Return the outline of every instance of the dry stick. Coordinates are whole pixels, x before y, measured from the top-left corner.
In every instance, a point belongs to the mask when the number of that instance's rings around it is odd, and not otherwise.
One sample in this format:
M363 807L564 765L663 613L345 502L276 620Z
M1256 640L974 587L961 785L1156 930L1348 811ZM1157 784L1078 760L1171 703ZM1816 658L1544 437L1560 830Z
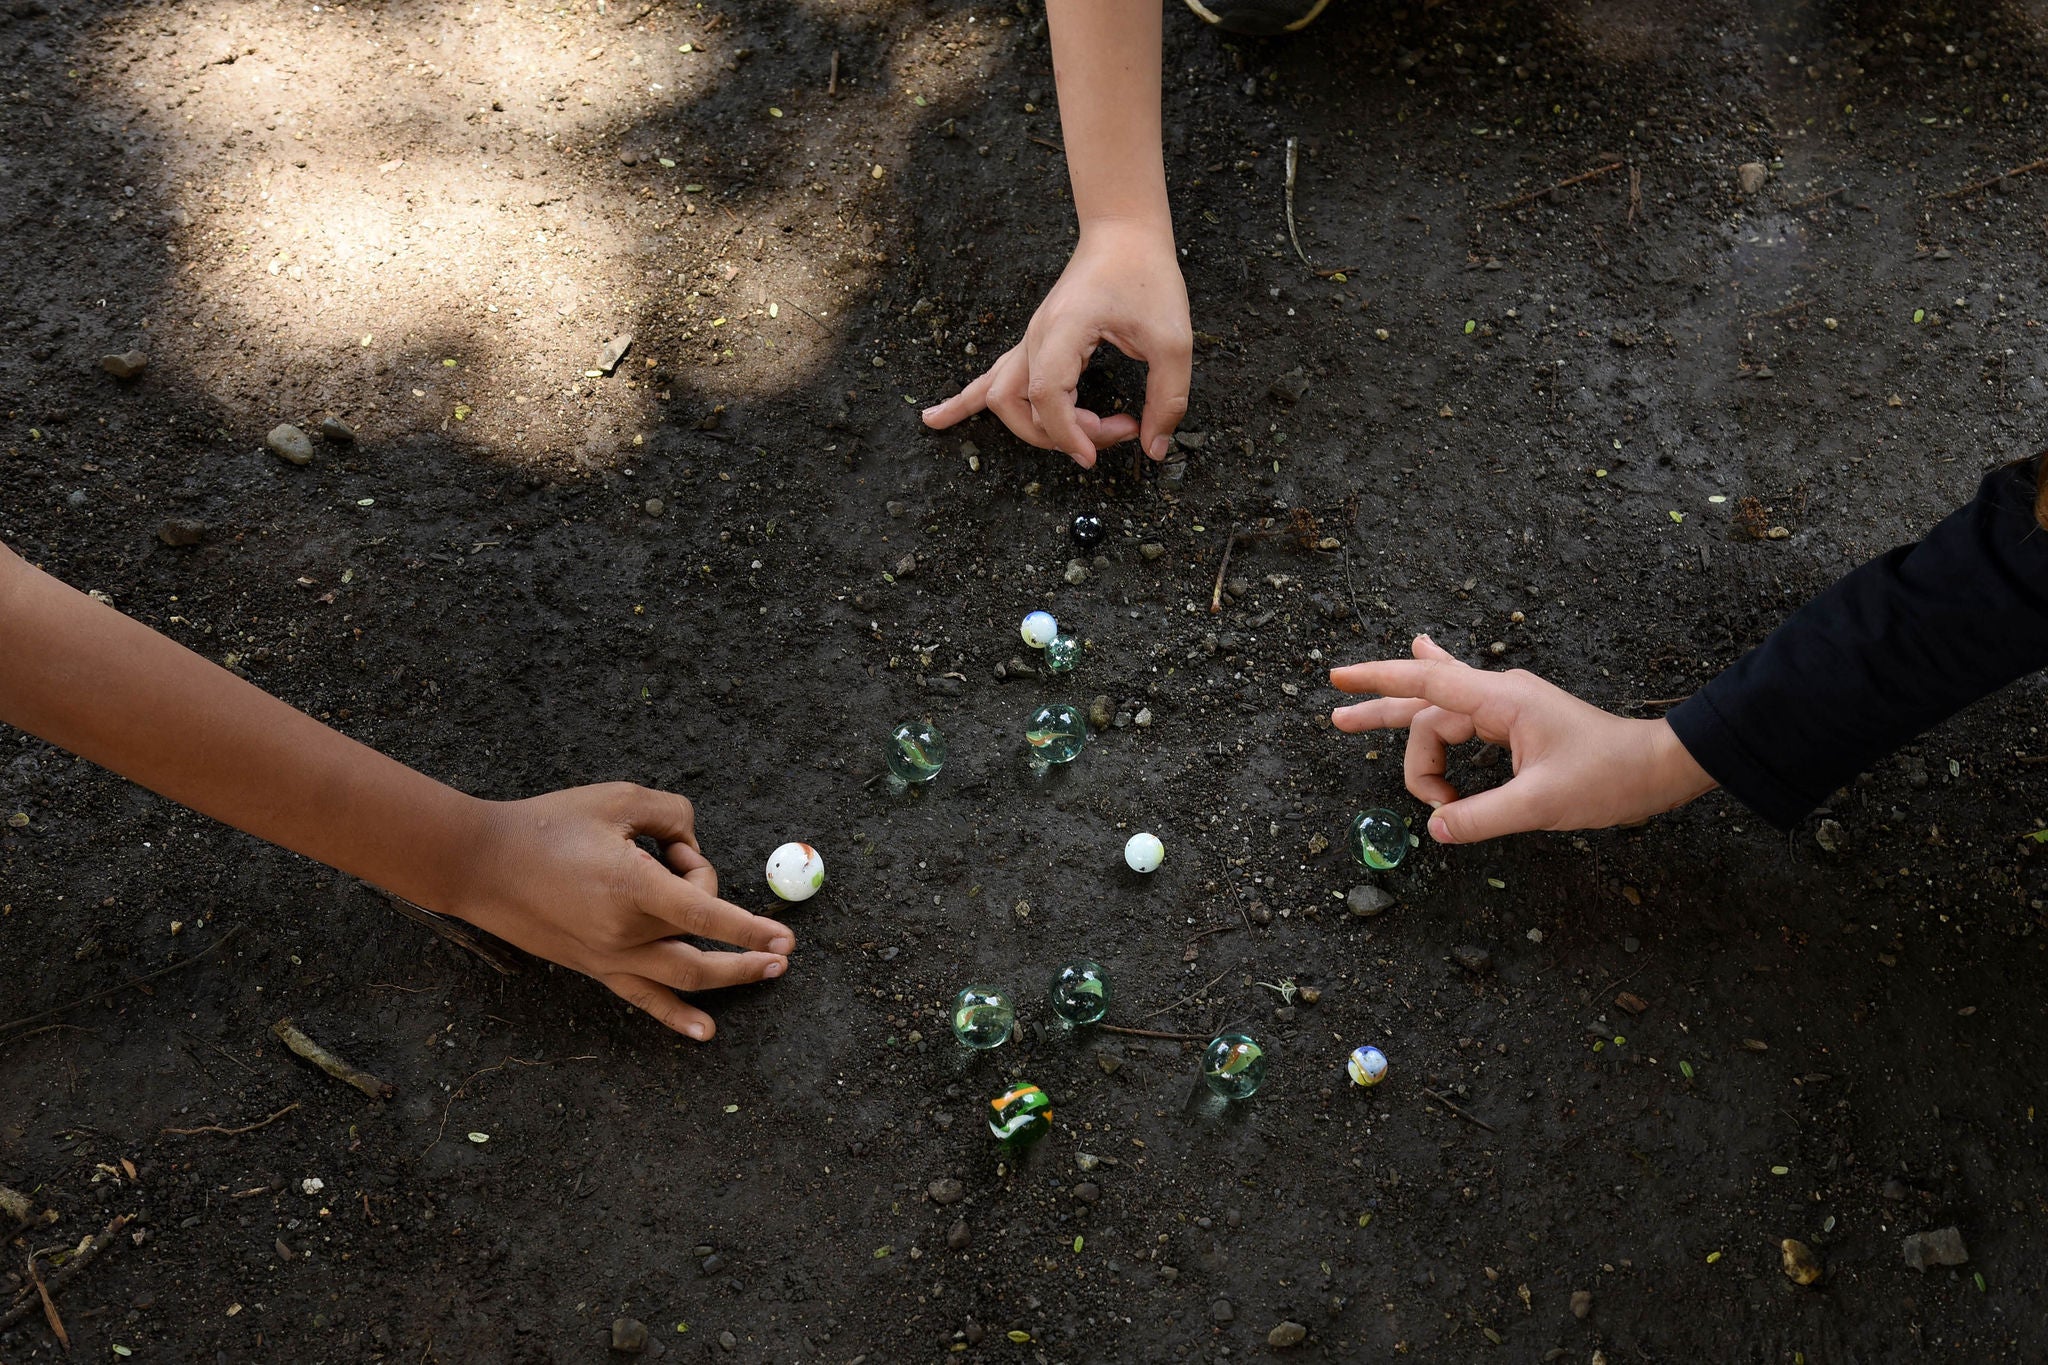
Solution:
M799 303L792 299L785 299L791 306L815 323L828 337L833 335L831 327L822 319Z
M1297 138L1290 136L1285 143L1285 215L1290 241L1303 264L1313 270L1313 266L1301 248L1296 230L1294 210L1294 196L1297 174Z
M101 1233L91 1239L60 1269L48 1278L46 1295L53 1296L66 1287L108 1246L113 1244L119 1233L132 1221L133 1215L123 1214L113 1219ZM0 1317L0 1332L4 1332L24 1320L35 1303L36 1295L29 1295Z
M1559 181L1554 184L1518 197L1486 206L1485 211L1497 211L1515 208L1530 203L1558 190L1588 181L1621 168L1625 162L1617 160Z
M195 1128L163 1128L162 1133L186 1136L208 1134L216 1134L232 1136L246 1134L265 1127L287 1114L302 1107L300 1102L293 1102L262 1120L242 1127L229 1128L212 1125Z
M1641 179L1639 166L1631 165L1630 169L1629 207L1625 223L1631 227L1641 208Z
M838 84L840 59L840 51L836 49L831 52L830 65L830 71L827 90L828 97L836 97Z
M1958 198L1990 188L2008 179L2042 170L2048 168L2048 158L2043 158L2008 170L1985 180L1939 194L1933 197L1945 199Z
M393 1086L337 1057L292 1024L289 1019L280 1019L271 1030L291 1051L336 1079L342 1081L374 1099L389 1099L394 1093Z
M1793 203L1786 206L1787 211L1794 211L1824 202L1846 192L1847 186L1841 186Z
M1148 1019L1167 1013L1196 998L1215 986L1229 973L1228 967L1203 987L1168 1006L1141 1017Z
M1181 1041L1205 1041L1201 1035L1194 1035L1145 1029L1127 1026L1100 1024L1095 1026L1099 1031L1142 1038Z
M237 925L205 949L181 961L55 1008L0 1025L0 1035L13 1029L40 1022L96 1002L125 990L152 982L196 963L224 947L238 936L246 926Z
M1371 633L1358 603L1355 585L1353 581L1347 546L1342 550L1342 560L1344 568L1349 599L1363 634Z
M1428 1088L1423 1088L1422 1093L1442 1106L1458 1117L1467 1121L1489 1132L1498 1134L1498 1130L1488 1123L1465 1111L1438 1093Z
M1238 527L1233 524L1226 539L1226 543L1216 576L1210 607L1210 615L1219 614L1222 610L1222 597L1224 581L1231 555L1238 536Z
M444 939L472 953L504 976L516 976L521 971L517 960L504 950L481 938L464 926L449 918L428 910L381 888L372 888L395 910L427 928Z
M0 1041L1 1048L47 1032L65 1030L83 1032L105 1041L104 1037L95 1030L86 1027L59 1023L51 1023L16 1034Z
M1027 140L1064 155L1064 149L1062 145L1043 138L1031 136Z
M32 1252L28 1259L28 1269L36 1292L39 1297L46 1321L66 1352L70 1351L70 1341L68 1333L44 1280L36 1264L38 1253Z

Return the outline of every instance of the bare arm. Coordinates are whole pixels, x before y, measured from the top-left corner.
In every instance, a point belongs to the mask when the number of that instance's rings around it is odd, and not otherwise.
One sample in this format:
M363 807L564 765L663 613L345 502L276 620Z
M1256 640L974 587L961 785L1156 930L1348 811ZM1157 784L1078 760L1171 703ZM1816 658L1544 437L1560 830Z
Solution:
M464 795L328 728L151 630L33 568L0 545L0 718L207 815L433 908L463 917L527 949L590 975L670 1026L700 1039L714 1031L709 1018L671 993L781 975L794 939L784 927L717 898L716 874L697 846L692 805L682 797L617 783L502 804ZM675 939L684 932L765 951L705 954ZM666 868L633 842L641 833L666 843Z
M1188 405L1193 330L1175 248L1161 146L1161 6L1158 0L1049 0L1048 11L1063 132L1081 235L1069 264L1034 316L1023 340L957 395L924 411L924 419L933 429L947 428L988 409L1019 438L1039 447L1064 451L1085 467L1093 467L1097 450L1137 436L1148 456L1161 460ZM1076 406L1076 383L1096 346L1105 341L1148 366L1143 417L1098 414Z

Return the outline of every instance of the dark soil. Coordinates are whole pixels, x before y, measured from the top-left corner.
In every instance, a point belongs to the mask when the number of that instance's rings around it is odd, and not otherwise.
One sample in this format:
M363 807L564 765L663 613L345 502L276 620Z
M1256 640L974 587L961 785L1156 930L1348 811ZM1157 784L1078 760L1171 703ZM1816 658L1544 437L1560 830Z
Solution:
M1403 810L1397 741L1334 735L1325 666L1402 650L1415 630L1639 715L1688 692L1841 571L1931 525L1991 465L2042 445L2045 173L1942 199L2048 147L2047 6L1458 0L1424 12L1338 5L1302 40L1237 44L1169 14L1169 161L1201 347L1183 460L1083 474L984 423L939 438L916 417L1017 337L1072 243L1042 18L1034 7L807 3L141 4L12 0L0 18L0 537L43 566L424 771L491 797L623 777L687 792L734 895L765 904L757 869L784 838L817 842L831 868L786 981L718 998L719 1040L687 1046L580 978L530 962L511 979L394 915L376 894L10 732L0 772L1 1019L26 1017L239 938L180 972L0 1040L0 1177L60 1217L5 1246L0 1313L25 1285L27 1254L137 1219L58 1299L79 1359L503 1362L603 1359L615 1317L645 1322L652 1355L734 1361L1169 1360L1259 1356L1282 1319L1306 1326L1305 1359L1713 1361L2043 1360L2048 1164L2036 1111L2048 1081L2039 680L2017 685L1864 776L1789 839L1718 795L1641 829L1417 852L1382 882L1399 906L1353 920L1341 827L1364 804ZM1115 976L1114 1022L1193 1036L1243 1021L1272 1047L1266 1089L1227 1111L1208 1099L1180 1042L1063 1032L1040 999L1052 967L1085 951ZM1023 714L1055 692L1124 713L1069 770L1034 781L1019 752ZM1023 612L1043 605L1091 641L1072 682L997 681ZM868 785L887 725L920 713L951 737L948 771L908 799ZM946 1002L970 979L1006 984L1024 1001L1021 1041L969 1058L946 1037ZM1020 1076L1054 1096L1057 1132L1009 1163L982 1126L985 1099ZM269 1030L282 1015L398 1089L371 1102L287 1055ZM362 432L295 469L260 449L269 426L336 413ZM1107 566L1068 587L1066 521L1084 509L1108 520ZM1967 1266L1909 1270L1901 1238L1954 1223ZM1141 882L1117 856L1135 828L1166 839L1165 869ZM7 1362L60 1356L39 1314L0 1339ZM1380 1089L1350 1087L1343 1057L1370 1040L1393 1061ZM1801 1289L1778 1268L1781 1237L1812 1244L1827 1273ZM1282 217L1285 140L1302 147L1295 205L1305 269ZM1232 557L1224 611L1209 599L1230 528L1265 528ZM1511 211L1485 208L1614 161L1623 166ZM638 338L612 377L584 374L620 330ZM135 346L151 367L124 385L96 361ZM196 547L157 538L178 518L205 523Z

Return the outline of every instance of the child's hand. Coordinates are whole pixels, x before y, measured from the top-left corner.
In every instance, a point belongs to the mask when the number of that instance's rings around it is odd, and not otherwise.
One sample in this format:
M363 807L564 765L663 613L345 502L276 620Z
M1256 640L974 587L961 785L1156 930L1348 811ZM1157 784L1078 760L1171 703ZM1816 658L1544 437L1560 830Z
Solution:
M1019 439L1041 448L1063 450L1085 469L1094 467L1097 450L1137 436L1151 459L1164 460L1169 438L1187 410L1193 338L1186 290L1175 256L1170 226L1111 221L1087 224L1070 263L1029 324L1024 339L959 394L924 411L923 419L933 429L946 429L986 409L994 413ZM1149 367L1142 421L1125 414L1103 416L1076 406L1076 385L1098 343L1106 341Z
M1573 830L1637 823L1694 799L1716 786L1663 720L1633 720L1611 715L1520 669L1498 674L1468 667L1423 635L1412 644L1415 659L1372 662L1331 670L1332 685L1348 693L1382 693L1381 698L1334 709L1331 720L1339 730L1354 734L1380 728L1408 728L1404 773L1410 794L1436 808L1428 827L1438 843L1467 843L1532 829ZM1476 738L1510 748L1514 777L1499 787L1462 799L1445 777L1447 747Z
M717 897L717 874L696 844L693 805L684 797L615 782L489 806L485 832L475 853L472 889L451 912L523 949L595 978L626 1001L699 1042L711 1038L716 1028L709 1016L675 995L780 977L795 942L790 929ZM706 951L682 942L678 935L692 935L754 951ZM633 841L644 834L664 845L666 866Z

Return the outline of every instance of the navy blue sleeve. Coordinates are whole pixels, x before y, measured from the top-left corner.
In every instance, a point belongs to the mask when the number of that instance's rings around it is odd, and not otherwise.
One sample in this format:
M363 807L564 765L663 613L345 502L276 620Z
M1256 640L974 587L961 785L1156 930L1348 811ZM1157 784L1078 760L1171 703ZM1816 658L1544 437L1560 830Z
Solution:
M1864 564L1794 613L1758 646L1669 713L1668 721L1693 758L1731 794L1779 828L1790 828L1874 761L1970 703L2048 664L2048 533L2035 521L2036 461L1995 470L1983 480L1975 499L1939 523L1924 539Z

